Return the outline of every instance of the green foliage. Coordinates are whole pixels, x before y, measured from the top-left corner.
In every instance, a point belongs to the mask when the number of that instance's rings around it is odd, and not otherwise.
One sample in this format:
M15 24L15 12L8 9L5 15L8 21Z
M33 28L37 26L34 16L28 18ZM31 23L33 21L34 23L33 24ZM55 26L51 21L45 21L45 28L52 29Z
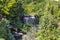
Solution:
M6 22L9 20L4 19L0 21L0 37L4 37L6 32L6 26L7 26L9 22Z
M23 31L27 33L28 32L30 31L33 26L34 28L33 24L29 23L28 23L24 24L24 25L22 29Z
M0 0L0 14L5 14L7 16L6 19L8 19L11 23L18 25L23 31L28 32L32 26L33 27L33 25L29 23L26 24L23 24L21 21L22 21L22 17L24 14L29 14L29 15L37 15L38 16L37 19L39 21L39 30L38 31L37 34L36 34L37 36L36 36L36 40L59 40L60 39L60 35L59 34L60 34L60 32L59 31L57 31L57 29L56 29L56 24L57 24L57 22L60 19L60 0L58 2L53 0ZM0 22L0 26L2 26L0 27L1 30L0 30L0 33L2 38L5 34L6 32L5 28L6 26L5 25L8 25L3 21ZM12 35L9 33L9 36ZM8 40L10 39L10 37L8 38ZM12 37L11 38L12 38ZM11 40L12 40L12 39Z
M0 13L4 13L8 15L9 13L10 8L12 7L15 2L15 0L0 0L0 10L1 12Z
M10 31L8 26L5 27L6 31L4 35L5 40L15 40L14 36L12 35L11 31Z
M9 29L9 25L8 27L9 21L5 19L4 19L0 21L0 25L1 23L0 28L0 38L5 38L5 40L14 40L14 38Z
M36 40L59 40L60 36L59 37L60 32L57 31L56 25L56 21L54 20L54 16L50 14L46 14L43 16L41 16L40 22L39 29L36 35L37 39L36 37Z
M0 40L6 40L4 38L0 38Z
M39 12L40 16L42 13L42 16L40 17L39 24L39 28L37 33L36 34L36 40L60 40L60 33L58 29L57 31L57 22L60 17L59 18L60 14L59 11L60 11L58 6L60 6L58 4L60 3L50 0L52 1L45 1L45 4L43 4L44 6L42 10L44 11Z

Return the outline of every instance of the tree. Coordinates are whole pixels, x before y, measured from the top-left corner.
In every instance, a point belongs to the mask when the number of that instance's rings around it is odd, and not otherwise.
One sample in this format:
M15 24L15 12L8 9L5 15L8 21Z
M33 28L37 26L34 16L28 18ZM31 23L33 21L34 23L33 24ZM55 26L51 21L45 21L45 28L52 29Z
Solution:
M8 15L9 13L10 8L12 7L15 2L15 0L0 0L0 10L1 12L0 13L4 13Z
M39 19L40 17L39 24L39 28L37 33L36 36L37 37L36 40L60 40L60 38L59 34L60 34L59 30L57 31L58 26L57 25L58 18L60 18L59 15L60 15L59 11L60 11L58 6L60 6L58 4L60 3L50 0L49 1L45 1L45 3L43 9L42 8L43 12L42 10L40 14L42 14L41 18L40 16Z

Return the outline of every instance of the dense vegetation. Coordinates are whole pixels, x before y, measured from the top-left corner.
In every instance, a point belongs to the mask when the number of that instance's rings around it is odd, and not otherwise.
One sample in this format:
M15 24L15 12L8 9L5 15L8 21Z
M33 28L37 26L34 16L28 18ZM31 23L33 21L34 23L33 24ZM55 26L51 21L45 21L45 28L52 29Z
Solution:
M8 23L9 24L9 22L11 23L14 23L15 25L18 25L20 29L22 29L23 31L28 32L30 29L29 29L30 27L28 27L29 25L32 26L32 24L27 24L27 27L26 24L25 25L22 23L22 17L24 14L35 15L37 16L37 20L39 23L38 24L40 24L38 25L39 27L38 27L38 32L36 33L36 38L35 38L36 40L60 40L60 31L58 30L58 27L57 24L60 21L60 0L59 1L55 1L55 0L0 0L0 14L4 14L7 17L5 18L6 20L5 21L3 20L0 21L0 25L1 27L0 27L0 37L3 37L4 38L6 33L7 33L6 30L8 30L9 28L6 28ZM12 35L9 33L9 35ZM9 22L6 21L9 21ZM12 39L9 39L12 40ZM1 25L1 24L3 24ZM27 31L27 30L29 30ZM11 37L11 38L13 38ZM25 26L25 27L24 27Z

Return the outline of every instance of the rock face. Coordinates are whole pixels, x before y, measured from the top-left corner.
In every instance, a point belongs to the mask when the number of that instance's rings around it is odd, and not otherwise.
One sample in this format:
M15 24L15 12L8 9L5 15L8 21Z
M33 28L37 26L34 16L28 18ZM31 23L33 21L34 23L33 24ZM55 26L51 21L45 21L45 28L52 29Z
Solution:
M37 27L38 23L37 25L37 20L35 16L33 15L34 16L29 15L25 15L23 18L23 20L24 24L29 23L33 24L35 29L37 30L38 26Z
M36 24L36 17L34 16L26 15L26 17L25 15L23 19L24 23L29 23Z
M22 39L23 38L22 40L35 40L35 34L38 26L37 25L35 16L25 16L23 20L24 20L24 23L32 23L34 26L35 27L31 28L29 32L28 31L26 35L23 35Z

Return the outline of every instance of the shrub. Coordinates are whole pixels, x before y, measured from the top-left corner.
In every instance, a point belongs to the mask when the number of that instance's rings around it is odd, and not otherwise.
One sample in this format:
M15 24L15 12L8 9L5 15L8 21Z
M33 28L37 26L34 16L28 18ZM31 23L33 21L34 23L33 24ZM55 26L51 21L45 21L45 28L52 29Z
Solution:
M5 19L1 20L0 23L3 25L0 25L0 38L5 38L5 40L14 40L14 38L9 29L9 25L8 27L9 21Z
M43 15L45 16L41 16L40 21L40 23L38 31L36 34L36 40L60 40L60 33L58 29L57 31L56 22L53 15L52 15L48 13L48 14Z

